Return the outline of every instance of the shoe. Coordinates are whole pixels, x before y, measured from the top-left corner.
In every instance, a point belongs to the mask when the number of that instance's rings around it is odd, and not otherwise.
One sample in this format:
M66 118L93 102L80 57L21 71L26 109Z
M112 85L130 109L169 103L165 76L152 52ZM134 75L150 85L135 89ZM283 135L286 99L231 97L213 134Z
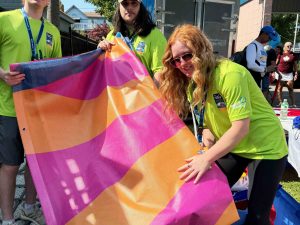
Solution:
M42 210L41 209L38 204L35 204L32 210L29 210L25 209L25 202L24 202L20 205L17 216L21 219L26 221L30 221L31 223L31 225L46 225Z
M291 108L297 108L297 105L293 104L295 105L291 105Z

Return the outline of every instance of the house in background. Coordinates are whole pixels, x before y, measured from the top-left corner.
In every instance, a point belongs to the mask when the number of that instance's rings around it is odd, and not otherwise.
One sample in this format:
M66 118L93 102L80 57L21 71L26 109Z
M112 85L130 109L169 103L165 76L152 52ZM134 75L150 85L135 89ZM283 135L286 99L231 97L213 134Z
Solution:
M75 22L76 23L72 24L72 29L75 30L86 31L94 29L97 26L95 25L100 25L104 23L106 23L106 18L97 13L93 12L83 12L78 8L74 5L70 7L65 13L72 18Z

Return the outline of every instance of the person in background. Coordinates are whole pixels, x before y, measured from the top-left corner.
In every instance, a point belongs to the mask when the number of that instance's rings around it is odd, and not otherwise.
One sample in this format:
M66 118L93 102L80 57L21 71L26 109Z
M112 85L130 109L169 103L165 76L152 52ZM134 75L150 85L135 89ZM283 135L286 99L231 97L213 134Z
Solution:
M249 201L248 212L245 224L252 225L270 225L269 214L276 192L284 170L288 151L282 127L279 121L249 72L242 66L225 59L216 60L212 45L203 32L193 25L183 25L176 28L168 40L166 51L163 58L164 67L158 79L162 96L166 103L166 109L172 109L183 118L193 109L197 106L200 112L200 116L204 121L203 126L211 135L203 134L203 142L210 143L210 148L205 152L186 159L186 163L177 170L182 173L180 178L188 182L194 179L195 185L210 167L212 163L216 163L225 174L230 186L233 186L240 177L250 162L261 160L254 174L254 181ZM207 136L215 138L215 142L211 141L206 142Z
M276 57L277 59L276 51L269 45L265 45L264 48L267 54L267 61L266 65L267 67L271 65L274 66L276 66ZM266 72L265 74L266 75L262 77L262 91L266 99L268 99L269 90L270 78L270 72Z
M136 55L141 61L145 66L151 77L155 77L157 73L161 70L162 66L162 56L164 52L166 44L166 40L162 33L158 30L153 22L149 13L141 1L142 0L118 0L118 4L113 20L113 30L107 35L106 39L99 43L98 48L110 51L114 44L112 41L115 35L119 32L128 40L129 44Z
M16 183L16 178L19 167L24 159L24 151L17 122L13 99L12 86L19 84L25 79L25 75L16 71L9 71L9 65L13 63L26 62L39 59L61 57L61 46L60 33L56 27L42 17L44 9L49 4L49 0L24 0L24 8L0 13L0 95L0 207L2 211L2 225L16 224L13 215L13 207ZM29 221L40 224L45 224L40 207L36 203L36 199L37 195L28 166L26 167L25 174L25 201L20 208L20 218Z
M277 45L275 48L276 56L278 57L279 54L280 56L283 52L283 49L281 45Z
M264 45L266 45L270 40L274 41L278 39L278 35L274 28L271 26L264 26L260 31L260 32L257 38L247 46L246 52L247 68L250 72L252 75L258 86L259 87L261 87L261 81L266 72L274 72L277 66L271 65L267 67L267 54L265 50L264 49Z
M282 103L282 91L283 87L287 87L289 92L289 96L291 100L291 107L292 107L296 108L293 89L294 82L297 78L298 76L297 59L293 52L291 51L292 47L292 43L287 41L284 45L283 49L283 53L277 57L276 63L278 64L278 70L277 70L280 77L280 82L278 87L277 98L278 96L279 107Z

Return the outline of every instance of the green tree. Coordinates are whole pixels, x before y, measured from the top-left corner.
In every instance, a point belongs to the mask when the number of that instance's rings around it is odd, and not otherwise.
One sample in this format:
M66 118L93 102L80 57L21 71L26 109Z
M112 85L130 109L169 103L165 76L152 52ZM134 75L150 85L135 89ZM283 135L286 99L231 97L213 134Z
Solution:
M273 14L272 16L272 20L271 24L281 36L281 42L284 43L288 41L293 42L294 38L295 25L296 21L296 14ZM299 39L298 36L296 42L298 42L300 41L300 37Z
M107 21L111 21L114 14L114 12L116 8L117 0L85 0L85 1L90 3L96 6L96 12L97 12L104 16L109 20Z

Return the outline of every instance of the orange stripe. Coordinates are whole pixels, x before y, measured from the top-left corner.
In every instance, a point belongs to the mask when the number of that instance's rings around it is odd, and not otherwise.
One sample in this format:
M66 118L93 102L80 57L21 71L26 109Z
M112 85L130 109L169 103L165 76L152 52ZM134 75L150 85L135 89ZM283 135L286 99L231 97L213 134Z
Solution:
M153 81L148 75L142 82L134 80L128 82L120 87L108 87L95 99L83 101L36 90L28 90L14 93L14 97L16 108L18 112L18 120L23 141L27 154L42 153L63 149L80 144L92 139L108 127L118 116L132 113L149 105L158 99L159 93L153 86Z
M116 45L112 47L114 48L113 51L109 52L110 51L106 51L105 56L105 57L113 59L116 59L120 57L125 54L128 54L130 51L129 47L122 41L118 38L115 38L114 41L116 44Z
M167 205L183 184L179 179L179 173L175 170L184 163L183 159L191 156L195 154L199 148L199 145L187 127L179 131L176 135L157 146L139 159L122 179L117 183L107 189L100 195L87 207L67 223L68 225L95 224L103 224L107 225L126 224L134 225L149 224ZM160 167L155 167L155 165L163 165ZM185 148L189 145L189 149Z
M234 221L238 221L239 220L239 216L237 211L236 208L234 201L233 200L225 210L222 215L219 219L215 225L231 225Z

